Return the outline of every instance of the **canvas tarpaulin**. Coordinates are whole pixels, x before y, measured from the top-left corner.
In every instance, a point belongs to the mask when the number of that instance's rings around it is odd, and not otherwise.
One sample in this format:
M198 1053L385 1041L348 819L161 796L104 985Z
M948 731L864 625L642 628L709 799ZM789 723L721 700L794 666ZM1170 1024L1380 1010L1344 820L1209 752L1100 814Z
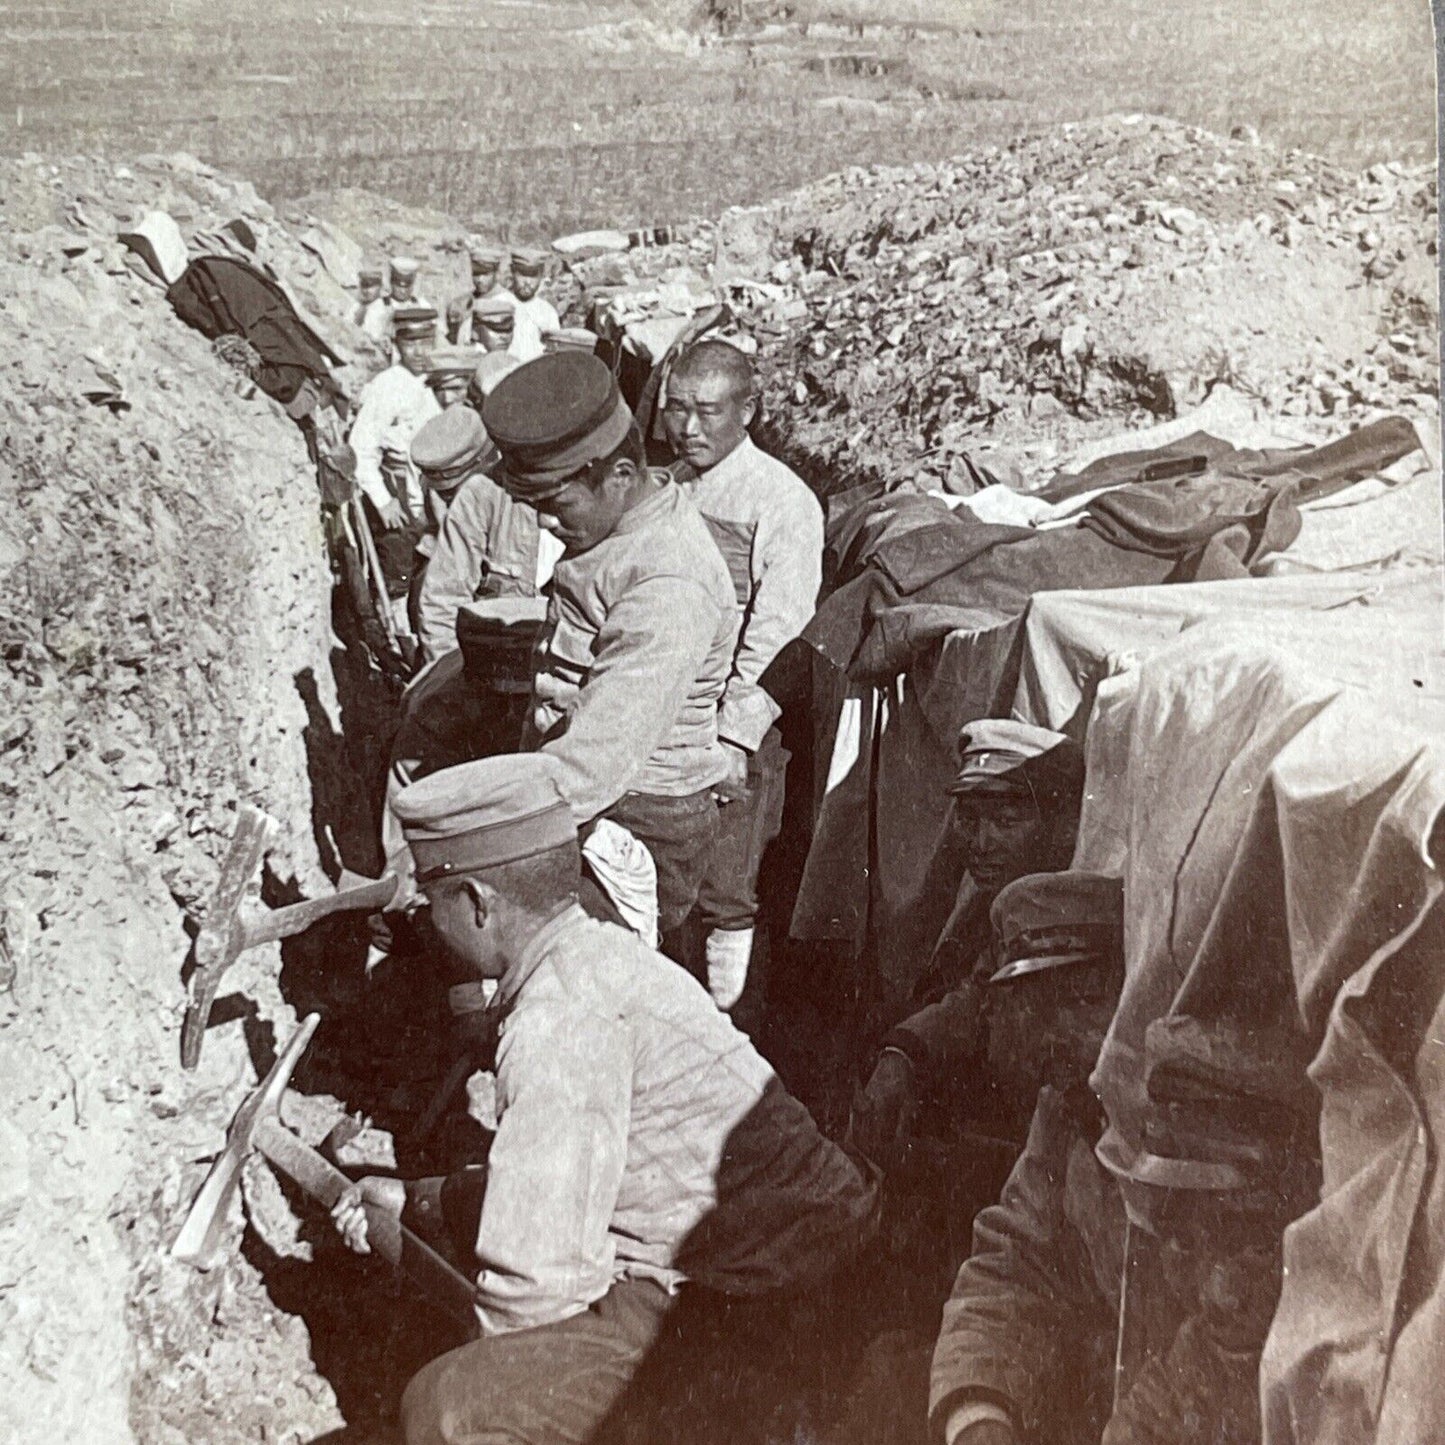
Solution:
M1432 1376L1445 1345L1439 1269L1445 1253L1445 1186L1433 1167L1445 1138L1445 1092L1438 1039L1445 1038L1445 925L1431 843L1445 799L1445 679L1438 659L1438 610L1435 635L1398 636L1353 618L1302 656L1262 642L1235 619L1206 622L1101 687L1088 734L1090 784L1076 865L1123 876L1126 896L1126 988L1093 1080L1111 1119L1100 1157L1125 1169L1140 1141L1144 1100L1143 1041L1148 1022L1170 1012L1205 1020L1230 1019L1264 1049L1292 1037L1322 1097L1323 1197L1286 1235L1286 1283L1262 1369L1268 1444L1429 1441L1443 1436ZM1372 678L1361 657L1373 637L1378 665Z
M1066 730L1081 731L1097 682L1131 655L1145 656L1184 630L1217 615L1249 616L1287 647L1315 647L1340 617L1355 610L1367 616L1366 633L1422 635L1433 626L1432 597L1440 550L1439 475L1428 470L1391 488L1371 481L1303 510L1303 532L1270 578L1077 592L1039 592L1015 619L980 618L976 625L955 627L885 686L842 684L841 723L823 755L831 760L792 925L795 938L838 941L858 952L871 932L886 996L901 1003L922 968L953 898L935 899L928 873L935 863L949 803L943 789L952 772L958 730L976 717L1011 715ZM1378 644L1358 649L1361 667L1379 665Z

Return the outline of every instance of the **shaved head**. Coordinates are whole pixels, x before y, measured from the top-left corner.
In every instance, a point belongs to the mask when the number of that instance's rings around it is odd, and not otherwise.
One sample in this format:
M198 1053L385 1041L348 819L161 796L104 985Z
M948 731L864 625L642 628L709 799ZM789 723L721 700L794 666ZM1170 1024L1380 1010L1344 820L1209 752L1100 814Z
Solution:
M756 377L750 361L742 352L727 342L708 338L684 350L668 377L666 398L662 410L663 424L675 453L702 473L717 465L746 440L747 430L756 415Z
M695 382L713 376L726 378L732 396L739 400L751 399L755 394L756 380L753 364L745 354L729 342L712 338L702 340L687 348L673 366L671 376L674 381L684 378Z

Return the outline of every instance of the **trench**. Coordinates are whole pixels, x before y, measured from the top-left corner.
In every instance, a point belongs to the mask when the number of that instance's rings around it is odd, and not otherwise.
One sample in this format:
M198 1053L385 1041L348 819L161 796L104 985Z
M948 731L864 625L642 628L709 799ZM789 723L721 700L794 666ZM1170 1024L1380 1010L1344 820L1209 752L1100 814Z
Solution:
M387 961L367 975L368 920L342 913L283 943L278 988L298 1019L316 1011L323 1020L291 1084L289 1124L313 1142L336 1126L321 1147L352 1173L394 1173L403 1179L439 1174L485 1160L486 1137L458 1093L426 1140L415 1138L417 1120L434 1101L460 1051L444 994L453 977L426 926L399 931ZM397 1414L407 1380L429 1360L463 1341L460 1331L383 1262L349 1253L319 1208L268 1170L254 1170L246 1181L247 1222L241 1252L275 1310L305 1325L310 1366L333 1394L344 1425L312 1438L336 1445L381 1445L402 1440ZM787 928L811 832L814 736L810 710L821 664L801 644L786 653L773 683L785 705L784 744L792 755L783 832L765 861L759 882L770 940L764 987L744 1023L787 1087L834 1138L845 1133L856 1077L857 1039L874 1026L865 963L838 946L790 942ZM837 1332L797 1341L796 1369L749 1380L746 1417L732 1420L729 1439L753 1445L812 1440L867 1445L863 1436L826 1434L848 1382L882 1352L894 1391L910 1380L915 1411L926 1385L926 1362L962 1243L935 1171L925 1165L889 1188L886 1244L859 1287L870 1303L841 1350ZM399 691L373 663L343 588L333 591L329 678L305 667L292 680L307 719L304 735L313 840L327 872L375 875L381 870L378 830L386 764L399 713ZM248 1023L248 1043L258 1078L266 1072L283 1040ZM758 439L808 470L807 451L772 427ZM300 891L267 878L262 901L273 908L296 900ZM897 1401L873 1422L896 1433L910 1406ZM981 1204L998 1180L972 1180Z

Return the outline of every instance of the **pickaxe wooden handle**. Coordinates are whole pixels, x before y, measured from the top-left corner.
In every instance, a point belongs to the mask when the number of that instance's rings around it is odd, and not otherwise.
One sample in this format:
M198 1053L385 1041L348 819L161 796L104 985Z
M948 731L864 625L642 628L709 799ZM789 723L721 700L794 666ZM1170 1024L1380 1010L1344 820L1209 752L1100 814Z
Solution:
M288 1042L260 1087L238 1112L229 1132L226 1148L217 1159L198 1194L170 1253L205 1270L214 1265L230 1203L238 1187L245 1158L254 1150L325 1207L331 1209L352 1180L284 1127L279 1116L279 1100L320 1019L314 1014L308 1017ZM368 1239L375 1251L412 1278L431 1302L475 1333L475 1284L390 1214L368 1207Z
M368 1241L376 1252L410 1277L431 1302L473 1331L477 1327L475 1285L391 1214L368 1207ZM275 1117L260 1122L254 1136L254 1146L270 1163L328 1209L332 1208L352 1180L288 1130Z
M185 1070L197 1067L204 1034L222 976L240 954L250 948L299 934L320 920L337 912L384 909L395 900L399 885L394 873L344 886L331 896L302 901L279 909L246 912L241 901L250 880L256 875L276 824L258 809L244 803L239 810L235 833L210 904L196 938L188 1005L182 1028L181 1061Z

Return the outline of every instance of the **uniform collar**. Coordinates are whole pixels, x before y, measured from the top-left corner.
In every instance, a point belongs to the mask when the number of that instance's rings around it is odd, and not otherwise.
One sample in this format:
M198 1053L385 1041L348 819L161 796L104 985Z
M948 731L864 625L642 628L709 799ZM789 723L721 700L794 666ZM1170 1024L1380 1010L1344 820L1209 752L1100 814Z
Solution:
M498 988L498 1002L504 1004L510 1003L563 935L587 920L588 916L578 903L573 902L547 923L533 936L514 965L504 973Z
M711 468L699 473L699 480L708 483L721 482L725 483L731 478L746 469L751 458L756 449L749 435L745 433L742 439L736 447Z
M636 531L648 526L663 512L676 505L676 495L665 472L649 469L649 478L655 489L653 494L646 497L623 514L610 535L619 535Z

